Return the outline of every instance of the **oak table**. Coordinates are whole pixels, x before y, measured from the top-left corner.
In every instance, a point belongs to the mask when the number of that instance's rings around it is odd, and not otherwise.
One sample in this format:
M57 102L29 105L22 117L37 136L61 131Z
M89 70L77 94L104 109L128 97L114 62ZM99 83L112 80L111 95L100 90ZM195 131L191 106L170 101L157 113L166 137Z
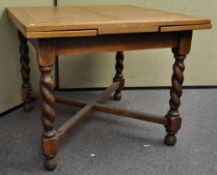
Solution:
M156 10L143 7L125 5L123 6L86 6L40 7L12 7L7 9L7 13L10 19L18 29L18 33L20 44L20 55L22 79L22 94L24 105L24 110L28 112L32 110L31 101L41 97L41 105L42 115L41 119L44 129L42 140L42 144L45 158L44 165L47 170L54 170L57 164L55 158L60 143L68 131L81 121L89 116L92 111L98 111L161 124L165 126L167 134L165 138L165 144L170 146L176 144L176 137L175 135L181 126L181 119L179 111L180 102L180 98L182 94L183 72L185 68L184 63L186 56L190 51L192 35L192 30L205 29L211 29L211 23L209 19L198 18L180 14ZM129 50L150 49L156 49L158 48L171 48L175 58L175 62L173 66L172 85L170 92L171 97L169 102L170 108L168 112L165 116L159 116L131 110L112 107L102 104L108 99L112 92L114 92L114 100L120 100L122 96L121 91L124 86L123 67L124 55L123 51ZM53 83L51 73L55 60L55 56L63 55L99 52L116 52L116 73L113 79L113 84L109 87L92 102L53 96ZM33 93L31 89L28 49L27 41L33 44L37 52L39 69L41 73L40 84L40 94ZM54 126L56 116L54 108L54 102L81 107L81 110L77 113L56 131Z

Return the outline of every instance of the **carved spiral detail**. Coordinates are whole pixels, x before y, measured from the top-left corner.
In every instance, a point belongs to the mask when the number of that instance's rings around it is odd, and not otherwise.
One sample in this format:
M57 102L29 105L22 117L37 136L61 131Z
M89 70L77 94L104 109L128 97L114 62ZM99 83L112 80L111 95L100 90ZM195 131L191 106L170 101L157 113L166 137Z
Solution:
M27 40L19 31L18 37L19 35L20 45L20 49L19 47L20 54L21 70L23 82L22 87L27 88L31 88L31 86L29 82L30 78L30 74L29 59L30 61L29 57L28 52L29 54L29 49L27 44Z
M21 32L18 32L18 35L20 43L19 51L20 53L21 73L22 77L22 96L24 104L23 103L23 108L25 112L29 112L32 111L33 107L31 106L31 102L32 100L30 96L31 89L30 78L30 69L29 65L30 59L28 54L29 52L28 44L27 43L27 39L23 36Z
M170 102L170 109L169 114L173 116L178 116L179 114L179 113L178 109L181 103L181 102L180 98L182 94L182 85L184 80L184 76L183 73L185 69L184 61L186 57L187 56L183 55L177 54L173 49L175 60L175 62L173 66L172 84L172 88L170 90L170 97L171 95Z
M167 133L167 134L164 141L166 145L171 146L175 145L176 141L177 140L175 135L180 128L181 126L181 120L179 111L179 107L181 104L181 100L180 100L182 93L182 85L184 80L184 76L183 73L185 69L184 61L186 57L186 55L179 54L177 50L175 49L172 50L174 54L175 62L173 66L172 85L171 89L170 90L170 99L169 103L170 105L170 109L166 117L168 120L166 125L165 125Z
M115 91L114 95L113 99L114 97L114 100L121 100L122 96L121 91L123 89L124 85L124 78L122 72L124 68L124 64L123 63L124 59L124 55L123 51L119 51L118 53L117 51L116 58L116 63L115 65L116 73L113 79L114 82L120 82L120 84L119 88Z
M115 66L116 72L114 79L114 81L118 81L118 82L122 80L123 80L123 76L122 72L124 68L124 63L123 65L124 57L124 53L122 51L118 51L120 52L117 52L116 57L116 62Z
M52 67L40 67L41 75L40 84L40 88L42 99L41 103L42 113L42 123L44 127L44 136L48 138L54 136L55 134L54 125L56 113L55 114L54 107L55 99L53 95L53 81L51 75L51 73Z

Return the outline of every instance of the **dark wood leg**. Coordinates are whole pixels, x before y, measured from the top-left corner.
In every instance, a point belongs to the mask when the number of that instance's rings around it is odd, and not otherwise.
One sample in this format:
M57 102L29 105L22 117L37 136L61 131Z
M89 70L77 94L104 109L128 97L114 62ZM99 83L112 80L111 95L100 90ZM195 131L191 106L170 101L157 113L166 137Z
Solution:
M116 71L115 77L113 78L113 82L121 82L120 87L116 90L114 94L113 99L119 101L117 100L121 100L122 97L122 93L121 92L124 86L124 82L125 82L122 72L124 67L123 63L124 59L124 55L123 51L119 51L118 53L117 51L116 58L116 63L115 67Z
M55 99L53 95L53 81L51 76L52 66L50 67L46 67L40 66L41 75L40 84L40 89L42 100L41 102L42 116L41 118L44 129L44 131L42 141L43 148L45 157L44 166L47 170L52 170L56 168L57 164L55 157L56 154L58 149L58 139L55 138L56 132L54 128L56 114L54 110Z
M166 128L167 134L165 138L165 144L169 145L170 146L174 145L176 142L176 138L175 134L177 133L181 126L181 120L179 111L179 107L181 103L180 99L182 94L182 86L184 79L183 73L185 68L184 63L184 59L187 57L184 55L180 55L177 51L176 49L173 49L174 56L175 58L175 62L173 66L172 85L171 89L170 90L170 95L171 97L169 102L170 106L170 109L166 117L168 121Z
M184 76L183 73L185 69L184 61L186 57L187 54L189 54L191 46L192 35L192 31L186 31L184 32L180 32L178 36L178 41L179 45L177 47L172 49L173 55L174 53L175 62L173 66L172 85L171 89L170 90L170 97L171 97L169 102L170 106L170 109L165 117L166 117L167 121L167 124L165 125L167 133L166 137L165 138L165 144L169 146L171 146L175 145L176 141L176 137L175 135L181 127L182 118L180 117L179 108L181 104L181 100L180 99L182 95L182 85L184 80Z
M28 47L27 40L23 35L22 33L18 31L18 35L20 43L20 49L19 47L20 55L21 70L22 78L22 82L23 80L22 87L22 97L24 104L23 103L23 108L25 112L29 112L32 111L33 108L31 104L32 99L31 99L30 95L31 91L30 76L30 70L29 63L30 61L28 53L29 53L29 49Z

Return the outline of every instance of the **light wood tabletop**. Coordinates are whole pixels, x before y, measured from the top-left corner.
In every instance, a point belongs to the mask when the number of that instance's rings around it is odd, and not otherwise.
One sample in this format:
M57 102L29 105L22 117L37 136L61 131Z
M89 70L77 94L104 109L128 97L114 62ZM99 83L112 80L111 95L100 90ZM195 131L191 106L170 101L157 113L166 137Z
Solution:
M194 17L181 14L146 8L144 7L139 7L128 5L123 5L121 6L72 6L50 7L11 7L7 9L8 14L13 22L25 36L27 38L41 38L64 37L91 36L110 34L133 33L156 32L164 32L179 31L203 29L211 28L211 23L209 19Z

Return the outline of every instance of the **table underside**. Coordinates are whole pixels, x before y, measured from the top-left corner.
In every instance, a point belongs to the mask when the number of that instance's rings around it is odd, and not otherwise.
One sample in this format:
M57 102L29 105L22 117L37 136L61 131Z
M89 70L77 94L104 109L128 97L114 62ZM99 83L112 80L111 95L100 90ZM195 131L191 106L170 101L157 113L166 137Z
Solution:
M59 141L61 141L64 137L67 132L77 124L84 119L87 118L92 111L96 111L101 112L123 116L131 118L136 119L152 122L164 125L168 124L167 123L167 119L163 116L159 116L141 112L121 108L106 106L108 105L103 105L102 103L106 102L110 97L111 94L115 91L121 86L120 82L115 82L110 86L103 92L94 100L92 102L82 101L84 100L70 99L65 97L61 97L55 96L55 102L64 104L68 105L72 105L80 108L82 109L78 112L68 121L58 129L55 138ZM30 95L32 99L38 99L40 98L40 94L35 93L31 93Z
M21 69L23 81L22 88L22 92L24 104L24 108L27 112L31 110L31 100L41 98L42 122L44 129L42 140L42 144L45 157L44 165L46 169L51 170L55 169L56 165L55 157L58 151L60 141L62 141L68 131L76 126L80 122L89 117L91 112L95 111L102 112L135 119L157 123L163 125L166 129L167 134L165 138L165 143L170 146L174 145L176 142L176 137L175 135L181 127L181 119L179 111L179 107L181 103L180 99L182 94L182 86L184 79L183 73L185 68L184 62L186 55L190 52L192 33L192 31L182 31L178 32L169 32L163 33L157 32L132 34L106 35L94 37L47 38L45 39L30 40L37 50L39 69L41 73L40 84L40 95L31 91L29 61L27 40L20 31L19 31L21 63ZM124 66L124 51L129 50L154 49L158 49L159 48L172 48L175 60L173 67L172 84L170 91L170 108L168 112L165 116L160 116L132 110L108 106L103 104L110 96L114 92L114 100L120 100L122 96L121 91L124 86L124 77L122 73ZM102 52L111 52L113 51L117 52L116 57L116 63L115 67L116 73L113 79L113 84L110 86L95 99L91 102L87 102L82 100L71 99L64 97L55 97L53 93L53 86L52 75L51 73L55 63L55 56L64 55L89 53ZM55 121L56 115L54 107L54 103L63 103L63 104L76 106L82 109L78 112L58 129L55 129Z

